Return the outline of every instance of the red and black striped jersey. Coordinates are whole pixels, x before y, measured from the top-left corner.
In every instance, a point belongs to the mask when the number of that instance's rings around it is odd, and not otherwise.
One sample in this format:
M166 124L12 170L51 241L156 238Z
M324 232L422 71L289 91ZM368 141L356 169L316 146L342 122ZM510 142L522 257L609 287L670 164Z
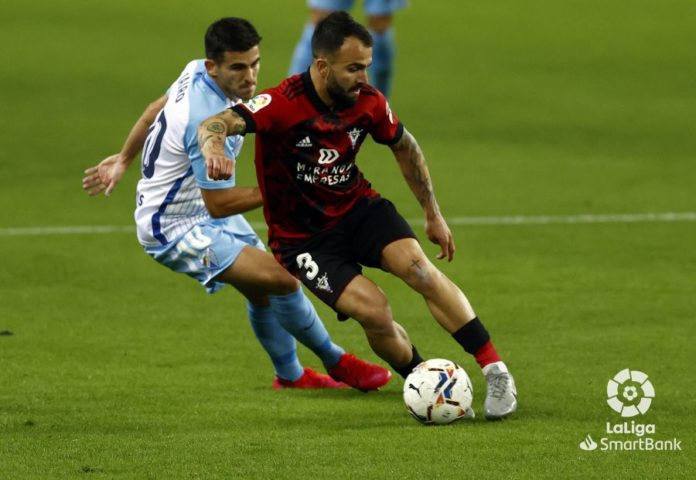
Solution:
M269 228L269 241L291 242L306 239L318 232L331 228L351 209L360 198L379 196L355 164L357 154L368 133L377 143L394 144L402 137L403 127L396 116L392 113L384 96L376 89L368 85L362 87L356 104L343 108L330 108L321 100L312 83L309 72L288 78L276 87L265 90L245 104L236 105L233 110L245 119L247 133L256 132L255 163L258 183L264 199L264 215Z

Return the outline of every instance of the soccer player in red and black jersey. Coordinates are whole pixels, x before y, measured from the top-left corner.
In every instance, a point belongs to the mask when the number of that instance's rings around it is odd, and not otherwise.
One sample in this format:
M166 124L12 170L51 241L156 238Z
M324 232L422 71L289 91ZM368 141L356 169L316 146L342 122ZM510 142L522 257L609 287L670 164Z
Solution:
M354 161L368 133L377 142L390 147L407 183L424 210L426 235L442 249L436 258L453 260L455 248L451 232L438 207L424 156L417 142L390 109L383 95L368 84L367 70L372 58L372 40L368 31L345 12L335 12L318 24L312 41L314 60L308 72L289 78L242 105L238 105L203 122L199 128L199 140L211 179L229 178L234 164L224 156L223 145L227 135L256 133L256 172L263 199L270 246L279 262L301 279L310 290L339 313L339 318L353 318L360 323L373 350L405 378L422 359L403 328L393 320L390 306L382 290L362 273L362 266L380 268L398 277L423 296L433 316L481 366L488 385L484 408L485 417L495 419L506 417L517 409L515 382L491 342L488 333L461 290L429 261L408 224L389 201L380 196L364 177Z

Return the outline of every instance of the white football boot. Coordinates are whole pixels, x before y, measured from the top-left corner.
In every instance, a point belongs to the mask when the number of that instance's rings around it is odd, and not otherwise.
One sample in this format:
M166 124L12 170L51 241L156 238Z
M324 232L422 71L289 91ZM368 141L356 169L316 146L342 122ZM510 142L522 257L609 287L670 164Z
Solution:
M518 405L516 388L514 380L503 361L499 361L488 365L482 369L484 375L487 383L487 388L486 397L484 403L484 417L490 420L495 420L504 418L516 411Z

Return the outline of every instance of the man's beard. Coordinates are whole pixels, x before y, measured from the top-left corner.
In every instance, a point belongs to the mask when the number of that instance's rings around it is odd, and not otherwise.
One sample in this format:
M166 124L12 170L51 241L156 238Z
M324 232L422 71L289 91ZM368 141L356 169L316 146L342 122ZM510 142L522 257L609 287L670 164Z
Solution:
M329 95L335 103L337 107L342 108L346 108L354 106L357 103L358 97L353 97L348 94L344 89L340 87L333 77L331 77L327 83L327 91Z

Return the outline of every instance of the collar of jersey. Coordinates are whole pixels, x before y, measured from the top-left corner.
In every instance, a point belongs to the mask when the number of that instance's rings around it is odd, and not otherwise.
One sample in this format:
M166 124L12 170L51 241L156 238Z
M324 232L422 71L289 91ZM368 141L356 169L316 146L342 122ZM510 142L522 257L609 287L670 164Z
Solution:
M211 78L206 71L203 75L203 80L207 86L215 92L223 101L227 100L227 96L224 93L212 78Z
M325 113L329 113L333 110L322 101L317 92L312 82L309 69L302 74L302 79L305 85L305 86L309 100L319 113L323 114Z

